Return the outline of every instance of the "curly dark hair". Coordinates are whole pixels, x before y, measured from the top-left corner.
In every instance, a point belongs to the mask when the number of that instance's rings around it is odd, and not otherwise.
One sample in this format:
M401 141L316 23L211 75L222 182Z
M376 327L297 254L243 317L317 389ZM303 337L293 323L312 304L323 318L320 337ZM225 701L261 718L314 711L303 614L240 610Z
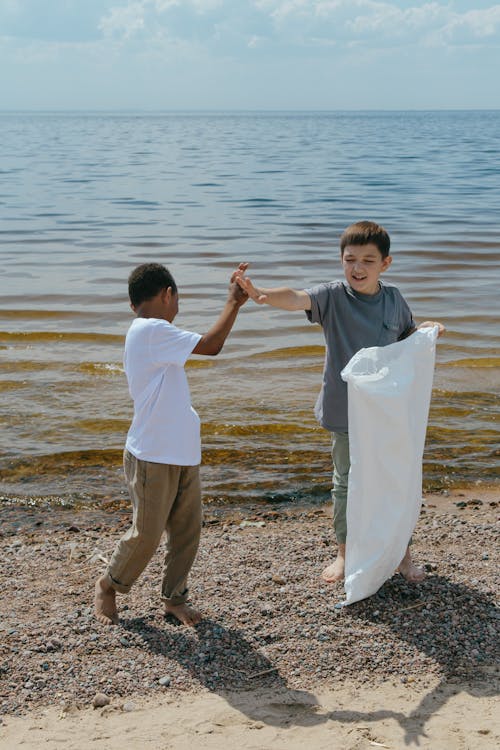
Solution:
M131 304L136 307L145 301L155 297L161 290L171 287L174 294L177 292L177 287L172 275L166 267L158 263L147 263L137 266L130 274L128 280L128 291Z

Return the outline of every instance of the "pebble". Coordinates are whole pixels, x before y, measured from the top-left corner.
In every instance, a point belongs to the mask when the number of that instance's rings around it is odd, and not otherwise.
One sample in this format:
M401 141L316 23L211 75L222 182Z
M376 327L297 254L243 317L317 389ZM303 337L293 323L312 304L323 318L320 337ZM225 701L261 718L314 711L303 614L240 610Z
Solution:
M165 687L169 687L171 683L171 677L169 676L162 676L158 681L161 686Z
M110 699L106 694L102 693L97 693L94 698L92 704L95 709L100 708L106 706L110 703Z

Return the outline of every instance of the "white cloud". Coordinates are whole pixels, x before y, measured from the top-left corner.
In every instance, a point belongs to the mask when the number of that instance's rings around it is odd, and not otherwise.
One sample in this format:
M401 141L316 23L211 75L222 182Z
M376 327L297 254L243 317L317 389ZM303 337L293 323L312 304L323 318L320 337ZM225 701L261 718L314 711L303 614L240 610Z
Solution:
M500 30L500 5L496 5L486 9L468 11L460 15L456 14L447 25L444 30L451 35L457 30L468 31L473 35L477 37L487 37L495 35Z
M367 33L372 32L385 35L402 34L409 32L424 32L446 22L449 17L449 12L447 7L434 2L417 7L402 9L392 4L373 2L358 3L366 8L367 12L347 22L347 27L355 33Z
M188 8L191 6L197 13L206 13L217 8L222 6L224 4L224 0L152 0L152 2L157 11L163 12L175 6L180 7Z
M224 0L134 0L126 5L111 7L107 15L101 18L98 28L107 36L119 36L123 39L128 39L140 32L152 38L156 37L168 21L168 12L179 8L189 15L193 13L198 16L209 14L224 5Z
M454 9L456 3L435 1L404 7L394 2L383 2L379 0L254 0L254 6L262 13L266 13L275 24L277 32L284 34L290 31L302 29L303 41L324 40L328 34L331 39L342 40L348 45L362 38L373 41L376 47L381 40L404 41L414 44L464 44L490 39L500 32L500 5L496 4L486 8L460 11Z
M111 8L108 15L102 18L99 23L99 29L107 36L119 35L125 38L129 38L136 32L144 28L144 3L138 2L134 2L126 6L116 7Z
M254 35L249 40L247 44L248 48L253 49L258 47L262 41L262 37L261 37Z

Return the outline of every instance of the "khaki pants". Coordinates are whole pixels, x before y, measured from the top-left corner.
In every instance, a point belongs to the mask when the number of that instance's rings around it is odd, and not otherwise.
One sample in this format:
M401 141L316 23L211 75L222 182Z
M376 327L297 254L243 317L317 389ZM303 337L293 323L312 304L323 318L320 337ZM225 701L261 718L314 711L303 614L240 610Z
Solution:
M132 526L117 544L107 570L108 582L119 593L127 593L143 571L154 554L165 530L167 537L167 546L163 570L162 599L174 605L184 602L187 597L187 578L198 549L202 521L199 466L179 466L141 461L125 450L124 457L124 470L133 509Z

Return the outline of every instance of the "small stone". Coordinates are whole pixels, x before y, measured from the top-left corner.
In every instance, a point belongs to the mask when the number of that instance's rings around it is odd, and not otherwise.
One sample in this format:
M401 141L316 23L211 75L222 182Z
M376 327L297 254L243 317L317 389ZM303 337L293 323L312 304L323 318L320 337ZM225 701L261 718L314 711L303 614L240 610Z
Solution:
M121 709L122 707L122 711L127 712L132 712L136 710L136 706L132 701L128 701L124 703L123 703Z
M61 710L61 717L65 717L68 714L74 714L78 712L78 708L77 704L71 701L65 701L62 703Z
M49 651L54 651L58 650L62 647L62 643L57 638L53 638L49 640L48 640L46 644L46 650Z
M170 676L164 676L159 679L159 684L164 687L169 687L171 683L171 679Z
M99 708L106 706L110 703L110 699L106 694L102 693L97 693L94 698L93 701L93 705L94 709Z
M239 528L243 529L249 527L254 527L261 528L266 526L264 525L266 525L264 521L256 521L244 520L239 524Z
M272 616L274 613L274 607L269 603L263 603L260 608L260 613L265 616Z

